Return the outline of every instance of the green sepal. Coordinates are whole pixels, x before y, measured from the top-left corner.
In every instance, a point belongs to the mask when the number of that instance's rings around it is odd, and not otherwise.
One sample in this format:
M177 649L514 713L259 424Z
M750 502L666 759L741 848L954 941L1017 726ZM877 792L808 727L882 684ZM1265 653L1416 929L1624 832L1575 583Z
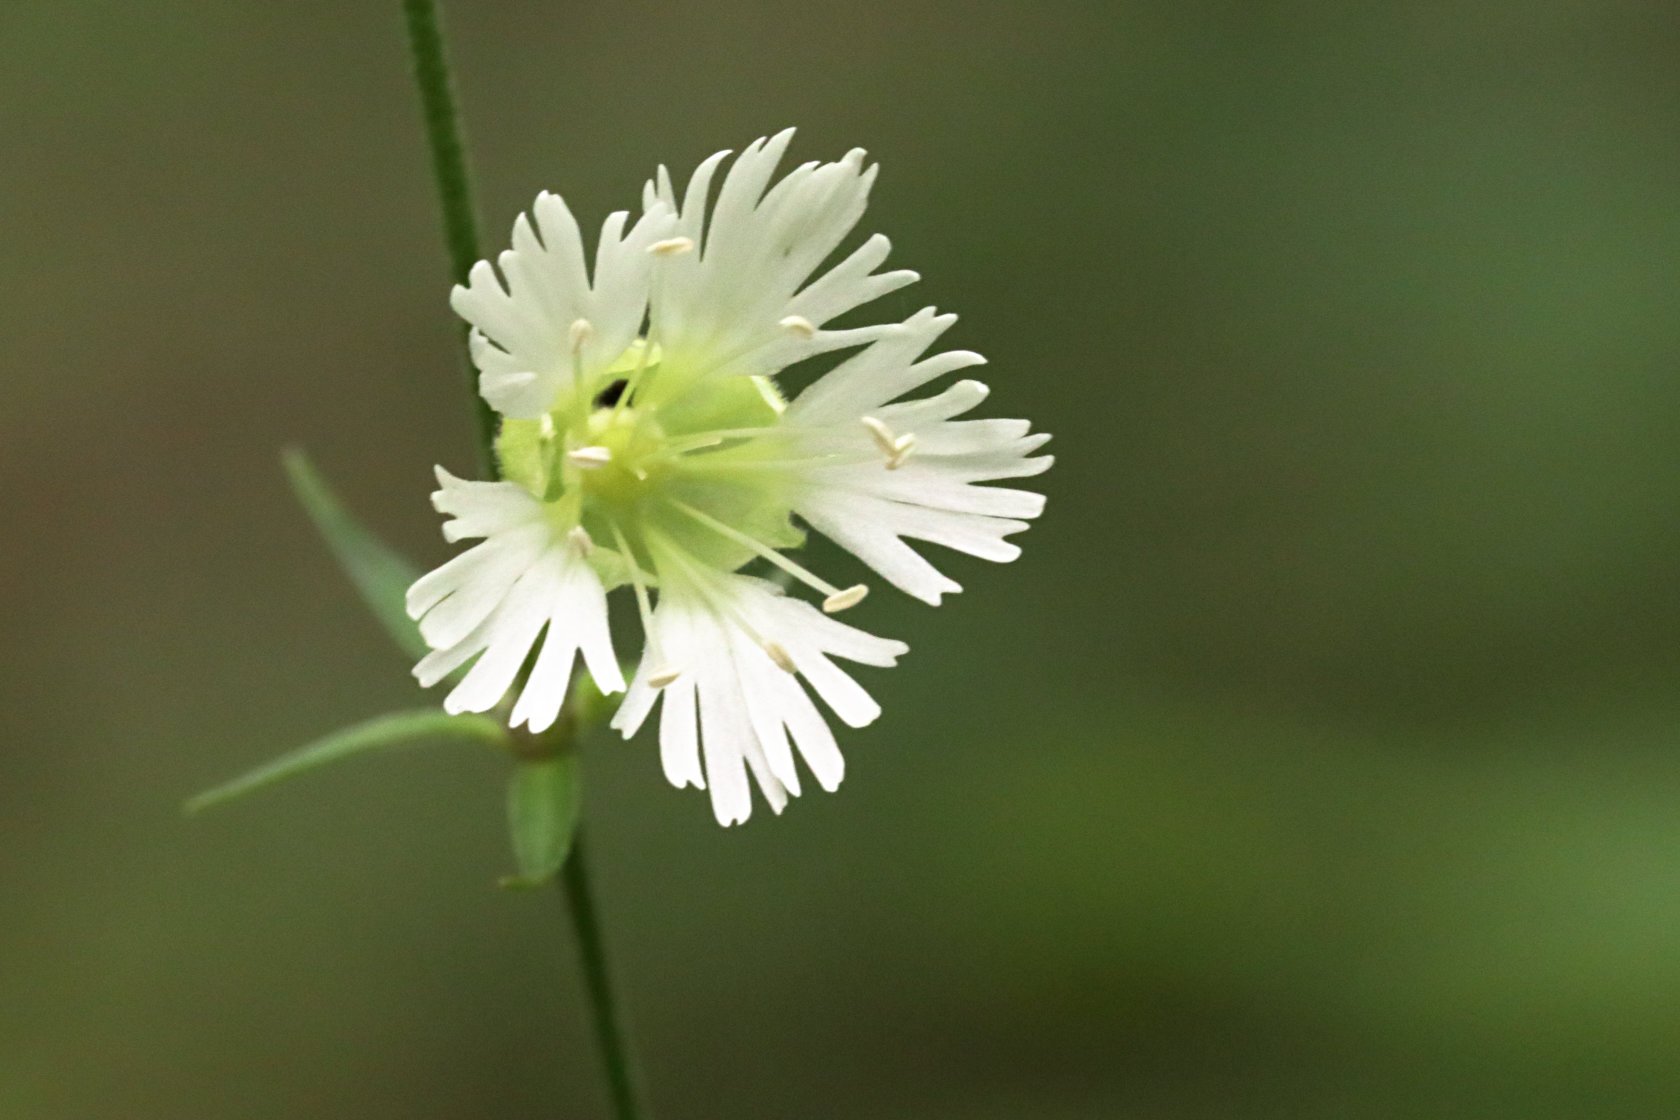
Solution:
M546 487L547 465L544 460L540 421L532 419L503 418L495 445L495 450L500 476L505 480L517 483L531 493L542 493Z
M344 571L377 620L404 653L416 660L430 651L415 622L407 616L405 594L420 574L418 568L379 540L372 532L359 523L346 509L301 449L291 448L283 452L282 461L295 494Z
M237 778L195 796L185 803L184 810L191 815L284 780L358 754L430 740L454 739L510 749L509 733L500 722L486 715L451 715L432 708L384 715L341 729L258 767Z
M576 757L568 754L554 758L520 761L510 780L507 804L512 846L518 873L500 880L503 887L524 889L541 886L553 878L568 857L579 816L580 790Z

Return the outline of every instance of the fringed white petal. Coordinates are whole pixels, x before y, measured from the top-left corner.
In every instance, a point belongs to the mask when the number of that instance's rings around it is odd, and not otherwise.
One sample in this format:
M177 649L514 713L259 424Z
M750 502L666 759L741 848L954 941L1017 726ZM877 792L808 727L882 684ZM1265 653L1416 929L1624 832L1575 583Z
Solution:
M488 539L442 565L410 588L410 614L418 617L421 634L434 650L460 643L501 604L510 593L515 583L532 567L548 545L551 535L546 525L538 524L526 525ZM420 593L434 591L428 580L436 580L438 588L448 587L447 594L420 615L415 609L416 602L425 602Z
M717 820L726 825L746 820L752 808L746 776L749 772L774 812L801 791L795 751L826 791L836 789L844 774L844 763L825 720L797 678L778 665L760 641L777 643L817 693L848 725L861 726L879 715L879 706L831 657L890 667L908 648L902 643L876 637L825 616L809 604L780 595L774 586L742 576L699 572L670 562L661 565L662 597L654 613L649 652L612 725L627 737L634 734L663 695L660 735L662 764L672 785L708 788ZM647 683L651 675L681 671L661 692Z
M874 272L890 253L890 241L885 235L875 234L843 261L800 291L788 305L788 312L802 317L815 324L820 324L919 280L919 275L910 269L882 273Z
M487 537L508 531L538 519L540 507L536 499L516 484L505 482L487 483L456 478L441 466L434 467L439 489L431 495L434 509L449 516L441 528L445 539L452 543L465 539Z
M904 322L885 329L874 344L847 359L808 387L788 408L788 421L810 427L855 420L943 375L962 368L984 364L984 357L968 351L947 351L920 362L916 360L957 320L954 314L940 314L933 308L925 308Z
M659 263L652 296L654 330L662 346L693 363L689 376L769 375L803 358L872 340L883 328L870 327L834 332L820 329L830 320L917 279L911 271L876 273L891 245L877 235L814 281L812 275L855 227L864 212L877 168L864 166L865 153L857 148L835 163L802 165L771 186L770 182L794 132L790 129L748 145L725 175L708 218L707 195L725 153L715 154L697 169L681 201L677 233L693 241L696 251ZM644 193L646 202L678 207L668 172L663 167Z
M932 396L903 402L898 398L947 373L983 362L977 353L952 351L921 357L955 318L926 309L814 382L787 409L783 423L804 461L794 509L815 529L830 537L905 592L932 604L960 588L904 542L904 538L931 542L992 561L1013 561L1021 550L1004 538L1023 529L1044 510L1044 496L1026 490L978 485L983 482L1036 475L1049 467L1052 458L1032 455L1050 437L1031 433L1027 421L1003 419L956 420L988 395L983 383L965 379ZM889 457L881 451L885 440L903 444L903 453Z
M809 498L799 508L800 514L811 526L850 552L892 584L916 598L935 606L940 604L943 594L961 592L961 586L941 572L903 541L901 535L884 526L856 518L847 510L830 508L818 498Z
M791 746L781 713L790 700L781 686L784 681L792 683L787 674L777 666L765 651L738 629L729 631L732 658L756 741L762 752L767 769L781 787L795 797L800 793L800 785Z
M554 547L544 561L554 566L549 599L538 607L548 630L543 645L511 714L511 725L526 724L532 732L541 732L554 724L568 691L574 661L579 653L598 687L605 693L624 691L625 683L611 644L605 591L596 572L569 547Z
M546 620L541 607L552 596L554 575L552 564L537 563L524 572L496 609L482 633L483 653L461 681L445 698L443 706L450 713L487 711L499 702L511 686Z
M751 812L751 792L747 772L747 755L757 746L738 679L728 666L728 655L725 647L722 662L710 663L696 670L701 745L714 815L720 825L727 826L747 820ZM774 802L781 789L773 782L771 787L763 789L766 799Z
M668 781L677 788L689 786L704 790L705 785L700 756L696 690L692 677L677 679L664 690L664 707L659 728L659 737L662 767Z
M457 479L441 469L434 505L454 519L446 523L445 534L451 540L483 536L485 540L417 580L407 593L407 608L432 650L413 670L422 685L429 688L476 657L477 661L445 701L446 711L486 711L501 701L545 629L541 650L512 713L512 722L540 732L553 724L563 702L578 653L603 692L621 691L625 686L608 633L606 594L600 579L573 544L547 522L542 505L515 484L474 482Z
M503 416L532 419L549 409L572 385L574 377L593 378L621 354L638 334L647 305L648 285L653 263L647 247L670 233L676 218L670 208L656 202L626 234L627 213L614 213L604 223L597 247L593 285L586 270L582 238L575 219L561 197L544 191L533 206L535 224L523 213L514 221L512 247L499 255L495 265L481 260L469 271L468 284L454 288L450 304L472 325L471 348L485 399ZM589 324L587 330L573 330L579 321Z

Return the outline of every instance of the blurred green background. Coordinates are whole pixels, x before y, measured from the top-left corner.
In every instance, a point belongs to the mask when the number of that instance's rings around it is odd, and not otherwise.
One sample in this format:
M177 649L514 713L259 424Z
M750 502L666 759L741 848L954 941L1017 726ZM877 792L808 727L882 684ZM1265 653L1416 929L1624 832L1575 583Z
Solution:
M1057 436L1048 511L1011 568L950 559L967 592L937 611L882 593L858 609L862 624L914 646L898 671L862 673L887 715L847 740L846 786L721 832L701 795L667 788L650 741L591 747L587 807L604 906L659 1116L685 1118L1671 1117L1680 1114L1680 75L1680 8L1650 0L1447 3L623 3L459 2L446 11L491 247L539 188L563 189L587 224L636 201L643 177L796 122L796 161L867 146L883 166L867 226L926 279L883 305L895 317L932 302L964 315L948 340L991 357L992 415L1026 415ZM291 502L276 454L300 442L379 531L427 564L448 554L426 501L432 464L472 469L442 253L396 3L26 0L0 10L0 665L0 1118L599 1117L605 1109L558 897L506 895L501 763L456 747L365 760L185 823L180 798L342 723L417 702L410 680Z

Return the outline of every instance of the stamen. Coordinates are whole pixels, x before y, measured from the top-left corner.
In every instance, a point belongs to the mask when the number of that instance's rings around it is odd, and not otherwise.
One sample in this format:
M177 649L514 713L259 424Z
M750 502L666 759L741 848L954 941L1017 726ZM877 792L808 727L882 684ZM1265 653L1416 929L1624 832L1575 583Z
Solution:
M868 430L876 447L886 459L886 467L890 470L897 470L904 464L915 444L915 433L907 433L902 436L895 435L890 427L876 417L864 416L860 419Z
M914 433L907 433L894 441L892 454L888 456L886 466L888 470L896 470L902 467L915 445L916 439Z
M694 240L684 235L655 242L649 246L648 251L655 256L672 257L692 251L694 247Z
M872 416L862 416L861 421L868 430L876 446L883 456L890 458L897 452L896 439L891 429L883 422Z
M849 596L855 589L843 591L760 541L677 499L667 498L668 503L690 516L705 526L750 550L830 598Z
M556 433L556 426L551 414L545 413L539 418L539 430L542 440L552 440Z
M706 450L731 440L760 438L774 430L767 426L754 427L730 429L718 429L669 440L666 446L667 453L675 455L684 455L695 451Z
M868 587L863 584L859 584L828 596L822 603L822 608L825 613L834 614L856 605L864 599L868 592Z
M805 339L813 338L817 329L807 318L799 315L790 315L780 320L778 325L793 334Z
M790 674L797 675L798 670L787 650L775 640L766 640L761 644L765 652L777 666Z
M594 328L588 319L578 318L571 325L569 329L569 337L571 349L575 354L594 334Z
M688 472L724 473L803 470L817 468L866 464L877 460L874 455L865 456L840 453L783 459L739 461L727 458L708 456L693 456L684 460L684 470Z
M581 469L590 470L597 469L611 462L613 454L609 448L602 446L587 446L569 451L566 456L568 460Z
M733 622L779 666L791 674L797 674L798 670L785 648L759 631L734 601L720 592L714 581L720 578L714 573L709 573L662 534L657 535L649 531L649 547L659 544L669 560L686 571L694 587L713 609Z
M684 455L696 451L719 446L725 442L727 437L710 433L703 435L672 440L667 444L666 452L671 455Z
M608 522L621 556L625 562L636 602L647 645L646 657L659 661L664 661L652 622L652 609L643 575L625 536L615 520ZM681 669L668 666L649 676L649 682L652 687L662 688L674 681L681 673Z
M568 531L567 538L579 557L586 558L592 553L595 547L593 540L585 529L580 525L576 525Z

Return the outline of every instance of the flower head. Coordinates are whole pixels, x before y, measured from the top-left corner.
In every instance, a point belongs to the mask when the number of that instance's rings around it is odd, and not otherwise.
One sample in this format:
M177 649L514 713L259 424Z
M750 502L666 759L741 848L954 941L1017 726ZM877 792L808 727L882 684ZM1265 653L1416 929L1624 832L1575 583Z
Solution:
M590 271L577 224L559 196L545 193L514 225L511 250L476 266L451 303L469 323L482 394L501 416L498 482L464 482L440 470L435 500L447 540L483 539L412 586L408 606L433 650L414 670L428 687L476 659L444 702L449 711L488 711L519 685L509 719L539 732L557 719L578 654L603 692L626 687L609 639L607 593L625 586L640 615L645 649L613 726L631 736L661 698L660 755L672 783L708 788L720 823L744 821L752 808L747 772L776 812L800 789L795 751L825 790L840 783L844 761L807 687L849 726L869 724L880 708L833 658L886 667L908 648L828 618L862 600L866 586L838 587L787 556L804 541L795 517L833 539L894 585L929 604L960 588L905 542L910 538L1005 562L1020 551L1005 539L1043 509L1040 494L978 483L1034 475L1051 465L1025 420L956 420L986 397L985 385L968 379L919 400L900 399L942 376L984 362L967 350L926 354L955 318L926 309L903 322L828 330L831 321L917 279L912 271L878 271L890 247L875 234L831 267L818 272L861 218L876 171L856 149L834 164L807 163L770 184L793 130L747 146L709 200L723 152L700 164L679 200L665 168L645 187L641 219L615 212L604 224ZM855 350L789 403L774 379L793 363L841 348ZM740 570L761 560L817 593L822 610Z

